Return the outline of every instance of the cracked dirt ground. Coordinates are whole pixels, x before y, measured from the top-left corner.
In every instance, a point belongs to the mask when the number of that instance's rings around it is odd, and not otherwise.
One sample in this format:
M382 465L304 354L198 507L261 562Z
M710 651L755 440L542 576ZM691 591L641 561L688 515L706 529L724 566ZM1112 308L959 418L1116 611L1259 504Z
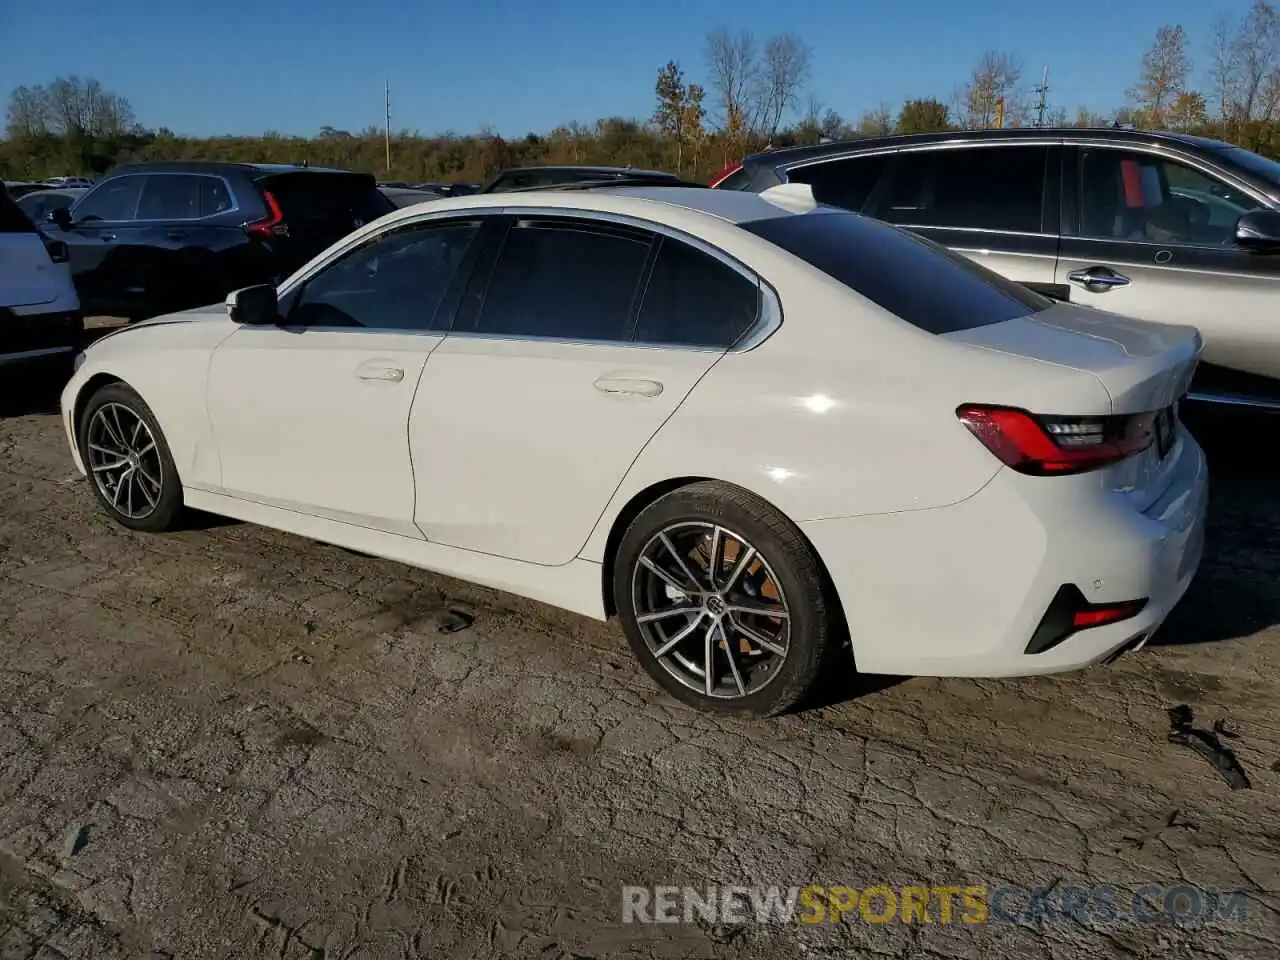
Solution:
M1215 485L1208 554L1199 579L1158 646L1108 667L1065 677L995 682L912 680L836 691L829 706L772 722L706 717L664 698L632 662L617 630L443 578L247 525L222 524L160 537L132 535L105 519L75 476L51 405L16 392L0 418L0 958L278 958L692 957L1273 958L1280 955L1280 705L1280 505L1265 463L1238 462L1236 426L1209 422ZM1248 916L1209 924L871 925L854 916L837 925L755 925L739 930L620 924L623 884L849 884L1192 885L1248 891ZM1231 792L1204 759L1167 741L1167 707L1187 702L1203 727L1226 715L1253 789ZM469 629L442 634L436 617L452 608L475 615Z

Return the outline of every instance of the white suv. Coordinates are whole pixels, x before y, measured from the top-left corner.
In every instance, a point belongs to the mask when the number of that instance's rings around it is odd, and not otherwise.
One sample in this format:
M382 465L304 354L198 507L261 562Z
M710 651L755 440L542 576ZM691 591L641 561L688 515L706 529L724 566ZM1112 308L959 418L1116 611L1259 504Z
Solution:
M65 243L46 237L17 206L4 190L0 188L0 369L17 361L64 360L68 369L83 337L84 323L69 264L69 253Z

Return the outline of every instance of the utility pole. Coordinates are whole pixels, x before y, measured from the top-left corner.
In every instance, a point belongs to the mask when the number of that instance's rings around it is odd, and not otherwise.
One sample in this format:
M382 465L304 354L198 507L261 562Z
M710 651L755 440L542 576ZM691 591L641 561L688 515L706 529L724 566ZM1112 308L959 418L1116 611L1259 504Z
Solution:
M391 168L390 135L390 117L389 78L385 81L384 96L385 120L385 131L384 133L386 168L389 172Z
M1045 114L1047 105L1047 94L1049 89L1048 82L1048 69L1046 64L1043 75L1042 83L1038 86L1034 88L1034 92L1038 95L1036 127L1043 127Z

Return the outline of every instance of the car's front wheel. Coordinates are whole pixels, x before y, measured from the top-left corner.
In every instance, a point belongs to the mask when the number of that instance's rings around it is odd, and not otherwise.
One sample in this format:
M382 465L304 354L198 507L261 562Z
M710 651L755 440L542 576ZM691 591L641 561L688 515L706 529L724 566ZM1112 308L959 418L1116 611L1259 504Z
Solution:
M183 508L182 488L170 450L153 413L138 394L123 383L111 383L97 390L84 407L77 432L82 460L95 496L102 505L119 523L133 530L157 532L170 528Z
M651 676L677 699L701 708L776 715L802 702L811 692L840 642L839 622L826 591L820 562L797 528L770 504L739 488L716 482L702 482L681 488L658 499L638 515L622 537L614 565L614 601L631 649Z

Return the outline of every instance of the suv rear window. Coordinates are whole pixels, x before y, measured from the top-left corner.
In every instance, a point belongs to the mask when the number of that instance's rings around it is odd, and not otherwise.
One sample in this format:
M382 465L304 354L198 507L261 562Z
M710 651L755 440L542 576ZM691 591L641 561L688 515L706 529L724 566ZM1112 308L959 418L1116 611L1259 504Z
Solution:
M0 186L0 233L37 232L37 228L8 194L7 190Z
M339 226L348 231L394 210L395 206L378 190L373 176L353 174L315 172L311 173L293 173L268 177L258 182L260 187L271 192L279 204L285 220L297 224L318 224Z
M1038 312L1052 306L1054 302L926 239L852 213L827 210L741 223L741 227L793 254L912 325L938 335L994 324Z

